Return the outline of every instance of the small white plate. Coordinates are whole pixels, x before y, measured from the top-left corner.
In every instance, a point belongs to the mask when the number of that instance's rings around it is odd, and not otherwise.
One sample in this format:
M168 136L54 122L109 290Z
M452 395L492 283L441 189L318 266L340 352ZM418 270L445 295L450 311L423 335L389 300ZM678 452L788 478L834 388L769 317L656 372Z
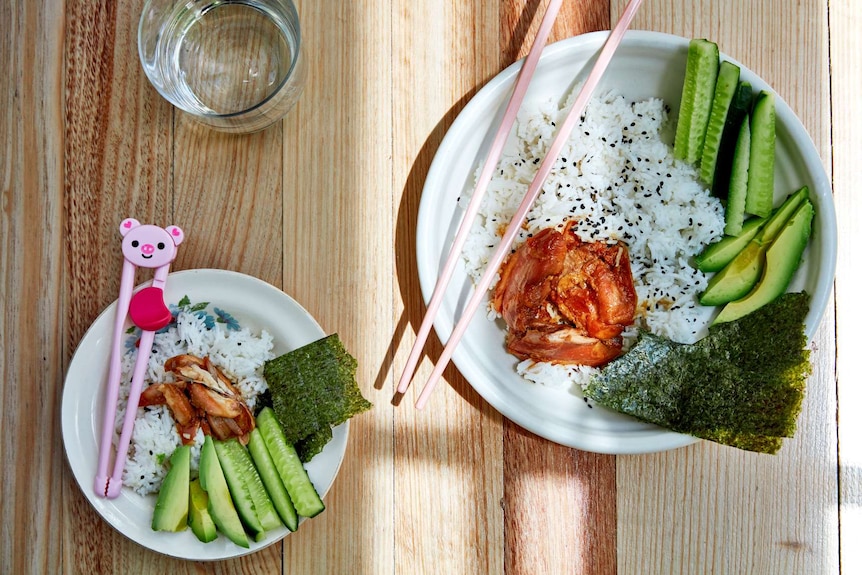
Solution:
M662 451L693 443L697 439L662 429L600 407L589 408L581 398L567 392L528 383L514 371L518 361L505 351L505 327L501 322L492 323L481 312L474 317L452 359L477 392L507 418L538 435L561 444L595 452L620 454ZM475 171L482 165L522 63L518 62L507 68L481 89L456 118L438 149L425 182L419 210L417 232L417 256L420 284L425 301L429 301L463 213L456 203L457 196L473 188ZM775 185L783 197L805 184L809 186L816 211L813 235L803 263L790 287L792 291L806 289L813 299L805 327L809 338L814 334L828 302L835 272L836 226L830 184L817 151L798 118L780 97L776 97L777 129ZM596 93L614 88L631 100L661 97L676 115L681 95L689 39L654 32L630 31L625 37ZM555 99L563 102L574 85L584 80L609 33L600 32L574 37L546 47L524 101ZM457 267L434 325L442 342L447 340L474 288L462 265ZM776 92L752 72L728 56L721 57L741 66L741 78L750 81L756 94L762 90Z
M178 533L156 532L150 528L156 495L143 497L126 487L115 500L96 496L93 486L97 465L103 406L116 305L116 301L99 315L79 344L67 372L62 403L62 435L69 464L82 491L99 514L123 535L147 548L167 555L190 560L215 560L235 557L257 551L282 539L290 532L283 527L268 534L262 542L250 541L250 549L239 547L220 534L215 541L204 544L189 529ZM290 297L271 285L253 277L230 271L202 269L176 272L169 275L165 292L166 303L176 303L186 295L194 303L206 302L230 312L241 325L255 332L265 329L273 336L274 352L277 356L324 337L325 333L312 316ZM333 438L320 453L306 465L311 480L322 497L328 492L338 472L346 450L349 426L347 422L333 429Z

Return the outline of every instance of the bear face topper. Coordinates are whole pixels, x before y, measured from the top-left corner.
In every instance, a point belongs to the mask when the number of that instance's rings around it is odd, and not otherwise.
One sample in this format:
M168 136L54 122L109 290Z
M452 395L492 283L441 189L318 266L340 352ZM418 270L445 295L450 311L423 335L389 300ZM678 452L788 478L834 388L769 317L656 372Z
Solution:
M155 268L170 264L176 258L177 248L184 240L184 233L179 227L172 225L162 228L155 225L143 225L133 218L127 218L120 223L119 230L122 237L122 251L125 259L138 267Z

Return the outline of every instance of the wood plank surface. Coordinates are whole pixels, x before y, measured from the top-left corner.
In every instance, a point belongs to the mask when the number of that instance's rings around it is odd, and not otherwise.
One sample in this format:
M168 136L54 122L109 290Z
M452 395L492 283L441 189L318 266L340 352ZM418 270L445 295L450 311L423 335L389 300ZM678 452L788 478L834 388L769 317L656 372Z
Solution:
M834 299L812 343L814 368L797 433L776 456L755 455L705 442L662 454L614 456L593 454L553 444L509 422L480 397L452 365L424 411L411 406L443 347L433 333L413 386L403 398L393 391L425 310L420 292L415 251L417 216L424 181L436 150L458 113L490 78L526 53L549 0L298 1L309 74L305 93L284 121L258 134L234 136L203 128L175 110L148 84L137 57L136 36L141 1L0 1L0 59L5 65L0 85L0 352L0 500L0 573L191 573L414 574L855 573L862 570L862 556L855 542L862 530L862 431L857 414L862 407L853 362L862 307L854 293L860 267L854 254L862 208L858 197L862 82L859 18L855 0L652 0L645 2L632 27L711 39L770 83L801 118L831 175L839 220L839 268ZM327 510L279 543L257 553L224 562L190 563L153 553L113 529L89 504L65 460L60 418L64 379L72 354L92 321L117 296L121 257L116 225L126 216L163 225L178 224L188 233L172 269L219 268L249 273L282 289L310 311L327 333L337 333L359 363L358 382L375 409L353 420L345 460L326 500ZM610 27L621 14L625 0L566 0L550 41Z
M4 65L0 104L0 283L0 301L4 302L0 322L0 424L5 431L0 440L0 461L4 462L0 478L0 526L0 573L60 572L62 568L62 541L58 533L54 499L45 495L62 493L67 487L63 449L59 439L60 390L63 376L64 328L65 317L62 283L55 279L63 276L63 197L55 191L63 186L63 122L60 96L62 89L62 4L44 6L14 1L0 4L0 60Z
M856 289L862 276L862 260L859 256L859 242L862 235L862 202L859 197L862 181L858 165L862 152L862 138L858 135L862 122L862 108L859 104L859 95L862 91L862 44L859 33L862 28L862 22L857 3L851 0L830 3L829 13L832 114L833 184L836 204L839 236L836 288L837 337L842 353L837 356L838 412L838 473L841 545L840 550L840 563L843 574L862 572L862 548L858 543L862 530L862 421L859 414L862 409L862 388L859 384L859 369L854 352L862 342L855 326L862 320L862 302Z
M590 453L545 441L512 422L504 420L504 446L505 574L557 573L610 574L617 572L615 507L616 503L616 468L614 456ZM502 7L502 67L527 55L548 3L504 3ZM580 1L563 3L548 42L553 42L579 34L611 28L610 5L600 2ZM568 530L547 530L547 524L571 525L577 529L577 535Z
M834 378L834 313L830 307L814 340L812 360L816 369L810 380L796 439L787 441L778 456L756 455L703 442L687 448L655 455L617 457L619 570L623 573L826 573L838 570L837 496L835 438L836 389ZM717 42L722 51L738 59L768 82L796 111L813 140L828 170L831 166L829 119L829 64L826 0L796 2L792 10L776 10L774 3L766 0L746 2L646 2L632 26L692 37L705 37ZM625 3L614 1L614 15L619 13Z
M394 459L396 466L394 525L395 562L391 572L420 573L436 572L497 573L503 572L502 477L503 453L502 418L481 399L451 365L425 410L420 412L411 407L432 366L427 358L419 365L413 385L394 412ZM417 210L424 180L434 154L451 122L476 90L498 71L499 8L496 2L439 2L419 1L394 7L392 17L393 43L393 185L395 197L397 300L401 315L394 343L396 354L393 373L387 374L383 389L391 396L412 342L412 326L419 326L423 312L415 258ZM426 351L432 359L440 355L441 348L433 334Z

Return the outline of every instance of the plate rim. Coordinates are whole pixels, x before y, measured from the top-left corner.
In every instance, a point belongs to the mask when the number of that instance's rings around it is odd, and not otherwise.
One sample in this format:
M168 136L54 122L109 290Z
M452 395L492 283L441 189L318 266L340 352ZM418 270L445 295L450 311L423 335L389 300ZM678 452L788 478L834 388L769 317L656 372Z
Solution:
M451 143L464 131L463 125L469 126L475 111L487 111L501 91L510 92L524 61L523 57L496 74L478 90L457 115L443 137L429 167L418 208L415 252L423 300L427 307L437 276L425 267L439 270L436 264L423 265L425 251L422 244L432 226L428 216L431 203L438 201L438 196L432 200L428 191L443 176L439 175L458 148ZM824 225L824 240L831 249L820 254L819 275L831 278L829 285L834 282L837 254L835 236L837 224L831 184L816 146L799 118L777 91L753 71L737 60L721 51L721 58L739 66L743 77L757 90L767 89L775 95L776 113L782 126L803 154L804 168L814 179L807 184L817 195L818 217ZM573 436L572 430L550 429L512 413L501 397L500 387L477 386L471 380L478 376L478 367L464 358L458 348L451 359L473 389L500 413L515 423L544 438L562 445L598 453L615 454L633 454L652 453L674 449L702 441L698 438L655 427L656 434L665 438L661 446L620 444L619 439L606 444L602 437L588 446ZM540 57L537 70L542 70L543 60L550 60L559 53L594 48L596 53L611 33L606 30L587 33L561 40L547 46ZM645 44L654 49L687 49L690 39L678 35L646 30L630 30L623 38L621 48ZM811 293L811 304L805 327L806 336L811 341L821 323L831 296L831 288ZM452 330L449 319L444 321L439 314L434 323L435 332L443 343L447 340ZM500 124L498 117L491 122L492 128ZM443 246L451 245L451 237L446 237ZM499 115L492 106L491 111ZM436 258L444 257L435 253Z
M77 436L73 433L82 429L76 423L80 413L72 411L76 398L72 396L75 385L70 385L69 379L80 355L86 353L87 343L91 347L97 344L92 340L101 334L105 338L104 330L99 329L102 324L108 322L106 338L110 339L113 329L113 320L117 304L116 298L98 314L79 341L65 371L61 401L61 434L64 457L78 487L89 504L104 521L120 534L145 548L163 555L185 560L198 561L215 561L239 557L254 553L282 540L292 533L285 527L281 527L260 543L250 539L250 545L247 549L231 543L224 546L225 553L205 554L181 553L172 545L166 547L158 545L158 541L166 536L178 536L182 534L152 532L154 538L143 541L132 537L118 520L119 515L108 515L100 508L92 489L92 478L80 476L85 472L71 458L69 443ZM324 337L326 333L314 317L290 295L262 279L236 271L213 268L194 268L174 271L169 274L166 289L176 289L177 280L201 284L201 280L229 280L267 292L270 296L281 300L291 309L290 313L301 316L306 325L299 338ZM350 420L333 429L336 438L327 445L338 450L331 480L320 495L323 499L333 486L343 464L349 438ZM93 399L99 405L103 400L105 382L102 378ZM139 291L153 282L151 278L136 285L133 291ZM118 500L98 498L108 508ZM124 486L120 497L137 495ZM196 541L195 547L205 552L207 544ZM276 347L278 343L270 326L260 326L272 334ZM93 460L97 459L99 453L93 453ZM196 288L184 287L187 292Z

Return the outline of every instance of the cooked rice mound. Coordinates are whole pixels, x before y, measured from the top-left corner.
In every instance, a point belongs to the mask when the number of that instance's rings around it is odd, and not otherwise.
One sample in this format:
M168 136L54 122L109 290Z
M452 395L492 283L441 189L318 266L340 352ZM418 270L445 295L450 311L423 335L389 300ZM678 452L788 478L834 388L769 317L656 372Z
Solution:
M634 327L625 334L631 345L638 327L681 343L691 343L704 336L713 310L699 305L696 295L706 287L706 276L694 266L693 257L723 234L724 212L721 202L698 182L696 169L673 157L667 107L658 98L632 103L613 90L593 99L560 154L515 242L515 248L537 231L554 226L560 229L572 219L576 233L584 241L624 242L628 246L639 305ZM571 97L562 107L551 100L525 104L507 144L464 249L464 258L468 274L477 282L529 186L571 104ZM586 383L594 368L554 365L526 360L517 369L527 380L579 391L579 384ZM464 195L459 200L465 207L470 195Z
M265 331L256 336L247 329L232 330L217 321L208 327L204 314L191 311L179 311L175 322L166 331L156 334L145 377L144 386L156 382L174 381L173 376L164 372L164 361L174 356L187 353L201 357L209 355L213 363L222 369L240 391L246 403L253 409L258 396L266 390L267 386L262 374L265 361L274 357L272 336ZM168 470L167 463L175 448L182 443L171 414L166 404L138 409L123 477L124 484L142 495L157 492ZM130 351L123 356L121 385L115 424L114 443L118 440L122 427L132 374L137 354ZM204 433L199 428L192 450L192 469L197 470Z

